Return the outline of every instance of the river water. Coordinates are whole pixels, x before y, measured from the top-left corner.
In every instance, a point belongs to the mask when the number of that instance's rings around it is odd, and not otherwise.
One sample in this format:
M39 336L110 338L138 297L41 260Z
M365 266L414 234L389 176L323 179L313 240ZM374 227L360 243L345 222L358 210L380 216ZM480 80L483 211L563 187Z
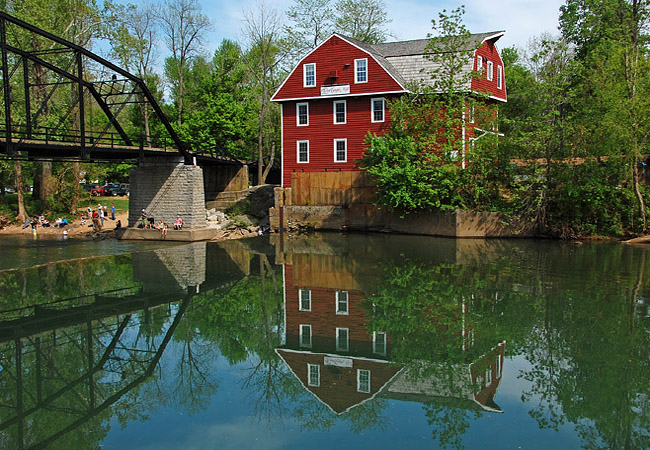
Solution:
M0 448L106 449L321 448L641 448L650 448L650 262L647 248L610 243L578 244L528 240L458 240L411 236L318 234L281 240L277 236L227 242L174 245L76 241L45 241L2 237L0 250Z

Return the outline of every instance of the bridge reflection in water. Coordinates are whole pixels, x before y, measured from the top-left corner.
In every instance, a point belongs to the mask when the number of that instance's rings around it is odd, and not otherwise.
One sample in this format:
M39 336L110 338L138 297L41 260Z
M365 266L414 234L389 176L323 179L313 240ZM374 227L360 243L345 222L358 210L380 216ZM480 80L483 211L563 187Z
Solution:
M249 274L247 254L230 257L227 251L203 242L190 245L171 247L145 253L68 261L22 270L0 272L0 284L6 288L0 296L3 305L21 305L16 308L3 307L0 315L0 448L44 448L73 431L100 439L106 433L109 418L127 414L123 402L134 401L141 384L160 368L160 360L185 314L193 296L200 292L215 290ZM206 279L208 268L214 272Z
M607 245L566 246L530 241L481 241L389 236L340 236L335 234L297 237L269 244L269 238L163 247L153 252L74 260L0 273L0 448L25 448L132 447L193 447L172 437L196 435L215 437L205 429L229 430L234 422L242 426L248 447L263 433L261 423L299 446L309 445L322 431L354 445L422 446L427 435L441 445L474 447L483 444L485 426L499 427L499 436L517 443L524 433L545 442L569 437L576 442L603 442L607 448L647 448L647 375L649 272L646 249ZM577 432L563 426L591 423ZM602 271L583 261L599 260Z

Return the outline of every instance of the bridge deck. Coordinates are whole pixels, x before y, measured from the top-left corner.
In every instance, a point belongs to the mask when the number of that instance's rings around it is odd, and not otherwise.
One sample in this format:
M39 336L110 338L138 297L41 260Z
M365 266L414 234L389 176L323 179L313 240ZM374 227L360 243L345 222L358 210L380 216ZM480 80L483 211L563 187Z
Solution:
M113 143L109 144L93 143L95 144L87 144L85 149L86 159L93 160L113 160L136 159L142 156L176 155L181 156L181 154L177 149L171 148L149 147L130 146L126 145ZM23 153L23 155L30 159L59 159L82 160L81 155L81 144L77 142L30 140L20 140L12 143L15 148ZM6 137L0 137L0 153L8 154Z

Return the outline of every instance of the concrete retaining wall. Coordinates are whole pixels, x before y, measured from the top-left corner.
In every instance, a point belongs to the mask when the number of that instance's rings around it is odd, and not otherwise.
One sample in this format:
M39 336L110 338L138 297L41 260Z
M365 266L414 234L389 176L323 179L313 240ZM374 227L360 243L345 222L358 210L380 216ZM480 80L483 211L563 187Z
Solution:
M176 216L180 215L184 223L183 227L189 229L206 227L205 203L202 167L183 164L182 159L158 158L147 158L137 167L131 169L130 178L129 227L136 226L140 219L141 210L145 209L150 217L154 217L156 224L161 220L167 223L171 228L175 222Z
M269 210L271 229L277 232L279 229L306 228L317 230L348 230L393 232L397 233L470 238L501 237L530 237L539 235L536 224L509 224L501 213L477 212L463 210L449 211L435 211L401 216L374 205L376 196L366 174L362 172L331 172L329 173L308 173L292 174L292 188L275 188L275 206Z

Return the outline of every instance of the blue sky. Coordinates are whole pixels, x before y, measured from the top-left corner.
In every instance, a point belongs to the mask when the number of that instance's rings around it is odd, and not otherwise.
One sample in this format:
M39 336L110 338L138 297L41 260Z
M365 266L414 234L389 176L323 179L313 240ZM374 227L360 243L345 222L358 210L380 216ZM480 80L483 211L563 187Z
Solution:
M387 28L394 37L389 40L403 40L424 38L431 29L431 19L435 18L442 9L452 10L462 3L466 6L465 25L473 32L482 32L500 30L506 30L506 35L498 42L501 48L513 45L524 47L529 39L544 32L557 34L558 15L559 7L565 2L561 0L500 0L496 1L470 0L459 2L436 0L385 0L389 17L392 21ZM242 14L243 8L253 8L257 0L201 0L204 12L213 23L213 28L208 37L206 45L211 53L223 38L228 38L241 41ZM277 9L282 17L294 0L266 0L268 5Z

